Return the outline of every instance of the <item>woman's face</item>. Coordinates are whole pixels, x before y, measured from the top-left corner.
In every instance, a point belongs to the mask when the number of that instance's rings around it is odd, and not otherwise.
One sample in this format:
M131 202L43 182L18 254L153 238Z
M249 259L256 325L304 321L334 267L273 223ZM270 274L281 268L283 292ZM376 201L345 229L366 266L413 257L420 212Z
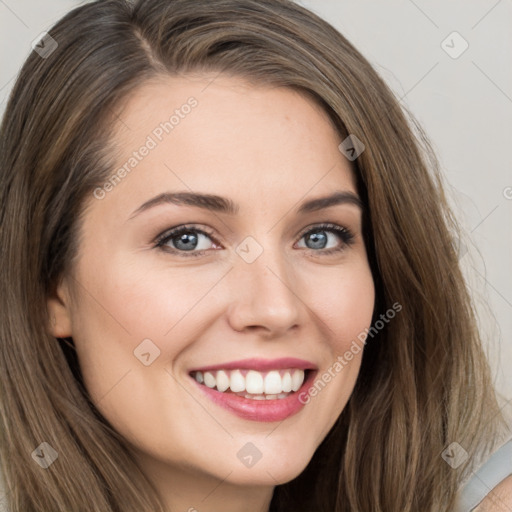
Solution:
M71 275L63 280L57 297L48 302L55 318L54 335L73 337L87 390L104 417L127 440L141 463L162 477L174 471L223 479L238 485L272 486L291 480L303 470L347 403L358 375L362 352L354 353L349 364L332 369L362 331L370 325L374 303L374 286L362 237L362 213L350 164L337 147L341 141L325 114L315 103L290 89L256 87L233 77L190 77L164 78L139 88L119 112L113 137L116 147L115 177L91 193L83 219L78 259ZM310 202L337 193L342 199L327 206ZM314 397L308 397L307 390L316 381L322 381ZM171 195L179 193L189 196L178 200Z

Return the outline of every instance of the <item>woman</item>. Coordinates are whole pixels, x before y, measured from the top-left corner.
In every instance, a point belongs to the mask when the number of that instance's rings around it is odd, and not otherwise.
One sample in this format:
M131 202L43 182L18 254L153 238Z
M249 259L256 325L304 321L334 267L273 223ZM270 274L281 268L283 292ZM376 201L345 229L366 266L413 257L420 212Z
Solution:
M492 472L510 434L497 404L452 239L458 233L443 194L436 162L424 137L419 144L394 97L364 58L332 26L287 0L142 0L132 3L116 0L81 5L55 25L27 59L12 93L1 128L2 318L2 466L11 512L54 511L433 511L503 506L510 479L498 478L494 491L464 504L463 485L489 459Z

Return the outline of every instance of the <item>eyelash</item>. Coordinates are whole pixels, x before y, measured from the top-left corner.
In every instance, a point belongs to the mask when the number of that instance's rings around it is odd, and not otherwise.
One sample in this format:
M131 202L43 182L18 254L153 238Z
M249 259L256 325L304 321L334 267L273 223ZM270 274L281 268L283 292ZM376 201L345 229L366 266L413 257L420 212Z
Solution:
M185 251L172 248L166 245L171 240L182 234L192 232L204 235L212 239L216 243L213 232L198 228L193 225L184 225L169 230L159 235L155 241L155 248L185 257L195 257L202 256L207 250L197 251ZM354 243L354 234L347 228L330 223L323 223L314 226L301 233L299 240L311 233L322 231L334 233L342 240L342 246L334 248L314 250L306 248L306 249L315 253L319 252L324 255L328 255L340 252Z

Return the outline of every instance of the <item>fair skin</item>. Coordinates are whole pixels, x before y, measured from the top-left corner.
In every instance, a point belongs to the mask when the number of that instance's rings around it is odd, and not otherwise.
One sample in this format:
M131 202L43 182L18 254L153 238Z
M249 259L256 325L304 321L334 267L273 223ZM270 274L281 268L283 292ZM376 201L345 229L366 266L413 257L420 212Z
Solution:
M474 512L510 512L512 509L512 474L506 478L491 491L474 510Z
M189 76L178 78L162 77L138 88L120 110L113 135L117 148L117 170L162 122L192 95L198 103L102 200L91 196L84 214L78 261L48 303L55 337L73 336L86 387L98 409L129 444L138 462L160 493L168 511L261 512L268 510L274 487L300 475L346 405L358 376L362 350L306 405L282 421L260 421L240 417L209 399L190 375L190 369L249 358L273 359L292 356L314 363L320 376L327 372L363 330L371 325L375 292L362 235L362 210L350 201L305 213L297 213L303 202L342 191L358 196L351 164L338 149L341 140L324 112L312 101L291 90L251 85L237 78ZM162 203L134 214L141 205L162 193L180 191L213 194L230 199L239 205L239 213L213 212L194 206ZM198 257L187 257L178 236L164 242L179 255L155 246L155 239L170 228L189 223L213 235L198 235ZM133 353L144 339L151 339L161 354L147 367ZM250 235L263 252L249 264L235 249ZM247 468L236 453L250 442L261 452L261 460ZM306 236L306 231L326 222L348 229L354 235L351 242L324 227Z

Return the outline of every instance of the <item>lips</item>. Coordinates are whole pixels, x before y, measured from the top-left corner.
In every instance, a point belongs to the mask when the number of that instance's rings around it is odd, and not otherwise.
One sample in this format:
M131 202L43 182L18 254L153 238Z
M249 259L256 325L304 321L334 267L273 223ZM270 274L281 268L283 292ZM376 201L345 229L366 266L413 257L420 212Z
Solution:
M225 370L238 369L264 371L269 370L295 368L304 370L309 369L316 370L317 366L313 363L302 359L288 357L286 358L282 358L270 360L270 359L253 358L223 363L220 364L194 368L189 371L197 371Z
M298 397L304 398L310 383L317 372L317 366L311 362L295 358L283 358L271 360L253 358L202 367L191 370L189 374L196 384L207 397L217 404L242 418L257 421L281 421L300 411L306 402Z

